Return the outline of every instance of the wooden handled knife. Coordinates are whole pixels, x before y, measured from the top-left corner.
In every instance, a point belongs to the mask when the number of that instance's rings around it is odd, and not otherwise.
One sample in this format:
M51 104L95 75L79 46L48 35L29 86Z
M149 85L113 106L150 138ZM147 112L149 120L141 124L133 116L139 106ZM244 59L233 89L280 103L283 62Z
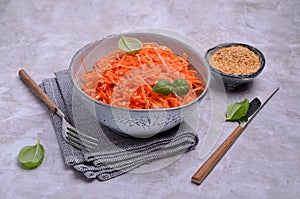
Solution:
M196 172L192 177L192 182L198 185L200 185L206 177L214 167L228 150L230 147L235 141L246 127L269 100L270 100L279 89L279 87L277 88L271 91L271 92L263 96L259 97L257 97L250 102L249 108L247 113L248 117L248 121L244 123L239 123L239 124L236 128L229 136L218 148L206 161Z

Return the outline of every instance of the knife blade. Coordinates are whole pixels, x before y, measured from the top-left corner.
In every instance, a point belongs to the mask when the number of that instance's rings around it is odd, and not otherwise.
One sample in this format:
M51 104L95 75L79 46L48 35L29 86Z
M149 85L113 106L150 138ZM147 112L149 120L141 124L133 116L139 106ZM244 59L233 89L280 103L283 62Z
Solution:
M265 94L255 98L250 102L249 108L247 113L248 119L248 121L244 123L239 124L244 128L248 125L251 121L263 107L275 94L279 89L279 87L275 88L270 91L265 93Z
M217 149L206 161L195 173L192 177L191 179L194 184L200 185L214 167L220 160L223 157L230 147L237 139L246 127L253 119L263 107L275 94L279 89L279 87L264 95L260 97L257 97L251 101L247 114L248 116L248 121L243 123L239 123L239 124L236 128L228 137Z

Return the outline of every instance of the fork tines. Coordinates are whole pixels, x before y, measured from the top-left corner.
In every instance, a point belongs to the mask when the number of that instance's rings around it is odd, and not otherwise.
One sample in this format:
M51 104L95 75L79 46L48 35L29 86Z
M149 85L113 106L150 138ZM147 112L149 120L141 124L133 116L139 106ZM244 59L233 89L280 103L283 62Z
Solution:
M67 127L66 135L67 133L66 139L69 143L70 144L76 147L84 150L91 151L96 149L98 145L98 139L92 137L81 133L76 129L69 127Z

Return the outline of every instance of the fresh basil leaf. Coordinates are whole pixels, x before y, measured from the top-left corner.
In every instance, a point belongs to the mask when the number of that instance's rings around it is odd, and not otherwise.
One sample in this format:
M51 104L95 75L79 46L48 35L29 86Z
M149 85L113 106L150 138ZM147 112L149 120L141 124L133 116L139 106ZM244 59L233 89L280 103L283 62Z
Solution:
M141 41L135 38L128 37L124 37L122 34L121 37L119 41L118 42L118 47L122 50L126 52L132 53L133 54L140 50L141 49L143 45Z
M247 112L249 108L249 101L248 99L244 99L244 100L240 102L236 102L231 104L227 107L226 114L226 120L229 121L237 121L246 116Z
M168 95L172 92L173 88L173 87L170 81L168 80L159 80L154 86L152 89L152 91L162 94L167 96Z
M174 79L173 86L173 91L176 95L180 96L184 96L185 95L189 92L189 87L190 89L188 82L184 79L176 79L175 81Z
M44 147L40 144L40 140L38 140L37 144L33 146L26 146L21 149L19 153L18 158L19 162L26 168L28 169L32 169L37 167L42 163L44 156Z
M239 119L238 120L239 123L244 123L248 121L248 116L246 113L246 115Z

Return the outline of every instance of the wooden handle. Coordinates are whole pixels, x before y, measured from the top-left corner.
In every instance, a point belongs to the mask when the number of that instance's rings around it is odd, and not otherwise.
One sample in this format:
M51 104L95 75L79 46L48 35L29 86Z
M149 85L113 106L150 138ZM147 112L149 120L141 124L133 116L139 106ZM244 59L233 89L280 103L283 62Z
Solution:
M202 182L214 167L235 141L243 131L243 127L239 125L231 134L218 148L209 158L197 171L192 177L192 182L198 185L200 185Z
M19 69L19 75L23 80L38 96L44 103L50 107L52 111L56 113L58 109L56 105L52 102L46 94L34 81L25 71L26 70L21 69L20 71Z

